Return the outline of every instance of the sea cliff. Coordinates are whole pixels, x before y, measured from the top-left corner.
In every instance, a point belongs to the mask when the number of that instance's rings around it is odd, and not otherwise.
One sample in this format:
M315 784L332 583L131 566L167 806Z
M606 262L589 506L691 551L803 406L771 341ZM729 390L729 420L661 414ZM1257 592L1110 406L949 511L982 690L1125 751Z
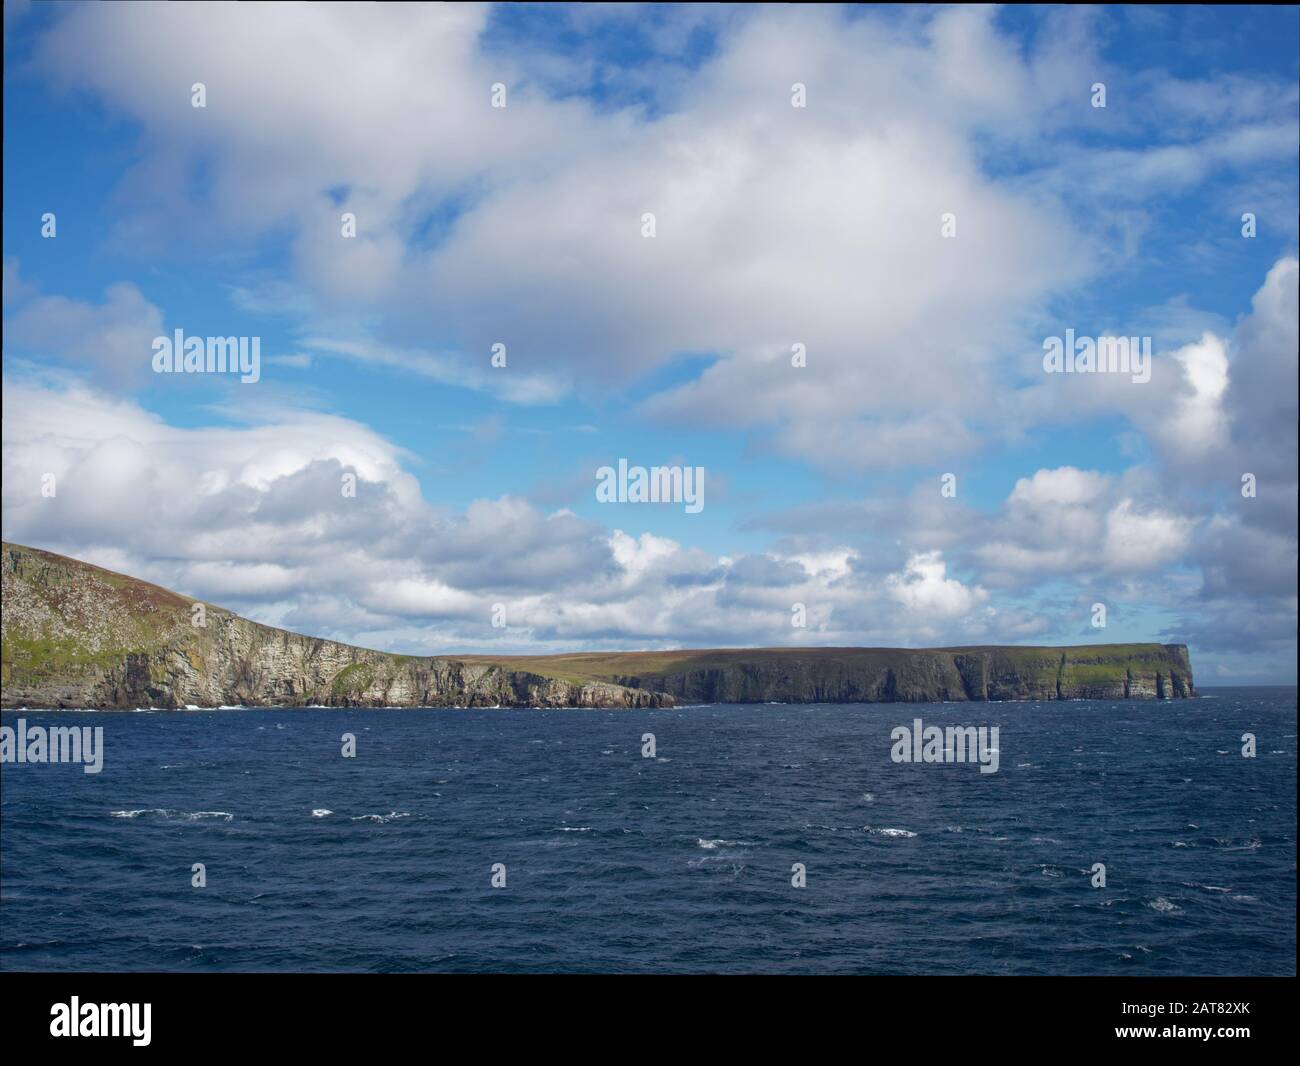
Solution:
M997 646L929 649L793 648L594 653L548 656L410 656L379 652L270 627L142 581L51 552L5 543L0 556L3 584L0 660L0 704L9 708L95 708L260 706L491 707L657 707L710 702L904 702L1078 699L1166 699L1195 695L1186 645L1132 644L1044 647Z

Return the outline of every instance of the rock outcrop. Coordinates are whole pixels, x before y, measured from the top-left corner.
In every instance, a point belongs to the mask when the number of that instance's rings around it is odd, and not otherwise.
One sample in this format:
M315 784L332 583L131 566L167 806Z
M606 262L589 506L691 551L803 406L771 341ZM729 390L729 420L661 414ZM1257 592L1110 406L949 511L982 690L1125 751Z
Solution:
M715 650L510 657L423 657L382 653L263 625L148 583L49 552L4 543L0 703L9 708L96 708L256 706L491 707L661 707L683 702L836 702L1163 698L1193 696L1192 674L1185 645L1136 644L1052 648L984 647L915 650L842 648Z
M250 621L219 607L185 598L162 588L55 554L7 543L3 545L2 663L0 667L0 701L5 707L114 708L245 705L412 706L646 707L672 704L670 696L590 679L567 680L489 663L388 654L294 633Z

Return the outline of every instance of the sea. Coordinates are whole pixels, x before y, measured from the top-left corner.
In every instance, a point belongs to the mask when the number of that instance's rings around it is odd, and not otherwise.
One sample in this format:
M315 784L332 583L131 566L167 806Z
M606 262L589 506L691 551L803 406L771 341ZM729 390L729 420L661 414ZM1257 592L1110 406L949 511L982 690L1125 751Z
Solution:
M646 710L248 709L112 712L4 711L2 725L103 727L102 770L72 764L6 763L0 770L0 969L11 971L211 971L1247 975L1296 974L1296 688L1220 688L1193 700L821 705L719 705ZM895 729L923 725L997 727L998 771L985 774L975 762L895 762ZM1254 757L1243 755L1245 733L1255 737Z

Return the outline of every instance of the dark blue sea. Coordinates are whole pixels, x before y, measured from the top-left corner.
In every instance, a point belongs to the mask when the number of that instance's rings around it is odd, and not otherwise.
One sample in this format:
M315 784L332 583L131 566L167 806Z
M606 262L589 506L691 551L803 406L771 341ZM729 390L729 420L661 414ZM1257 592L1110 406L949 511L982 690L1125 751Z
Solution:
M1296 689L1208 689L1204 699L1170 702L1066 702L939 705L710 706L668 710L244 710L112 713L4 712L2 724L103 726L104 770L88 775L77 765L5 765L0 783L0 968L8 970L683 972L954 974L1294 974L1296 970ZM891 762L891 729L920 717L926 725L999 725L999 772L984 775L975 764L907 765ZM1242 757L1242 733L1257 735L1257 757ZM340 737L355 734L356 758L342 758ZM1107 887L1092 888L1094 863L1105 863ZM193 863L205 864L206 887L191 887ZM792 887L792 864L806 866L806 888ZM643 757L643 733L654 733L656 758ZM505 887L490 884L496 863L505 865Z

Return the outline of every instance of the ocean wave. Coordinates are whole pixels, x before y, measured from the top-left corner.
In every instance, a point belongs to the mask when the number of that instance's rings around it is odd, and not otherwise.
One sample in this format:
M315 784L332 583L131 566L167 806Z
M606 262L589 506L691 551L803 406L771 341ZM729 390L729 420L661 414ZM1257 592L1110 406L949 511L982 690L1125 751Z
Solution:
M1179 912L1182 909L1164 897L1158 897L1153 900L1147 901L1147 905L1158 912L1167 913Z
M900 828L875 828L868 826L864 826L863 830L871 835L880 836L891 838L912 838L918 835L914 832Z
M357 821L365 820L378 824L386 824L395 820L410 817L410 812L399 812L393 811L386 815L370 814L359 816L355 816L350 820Z
M120 810L108 812L110 817L132 819L144 816L154 816L169 820L188 820L193 821L207 819L220 819L228 822L233 820L234 816L231 812L215 811L205 811L187 812L170 809L153 808L149 809Z
M311 811L313 817L324 817L333 814L333 811L325 808L316 808Z

